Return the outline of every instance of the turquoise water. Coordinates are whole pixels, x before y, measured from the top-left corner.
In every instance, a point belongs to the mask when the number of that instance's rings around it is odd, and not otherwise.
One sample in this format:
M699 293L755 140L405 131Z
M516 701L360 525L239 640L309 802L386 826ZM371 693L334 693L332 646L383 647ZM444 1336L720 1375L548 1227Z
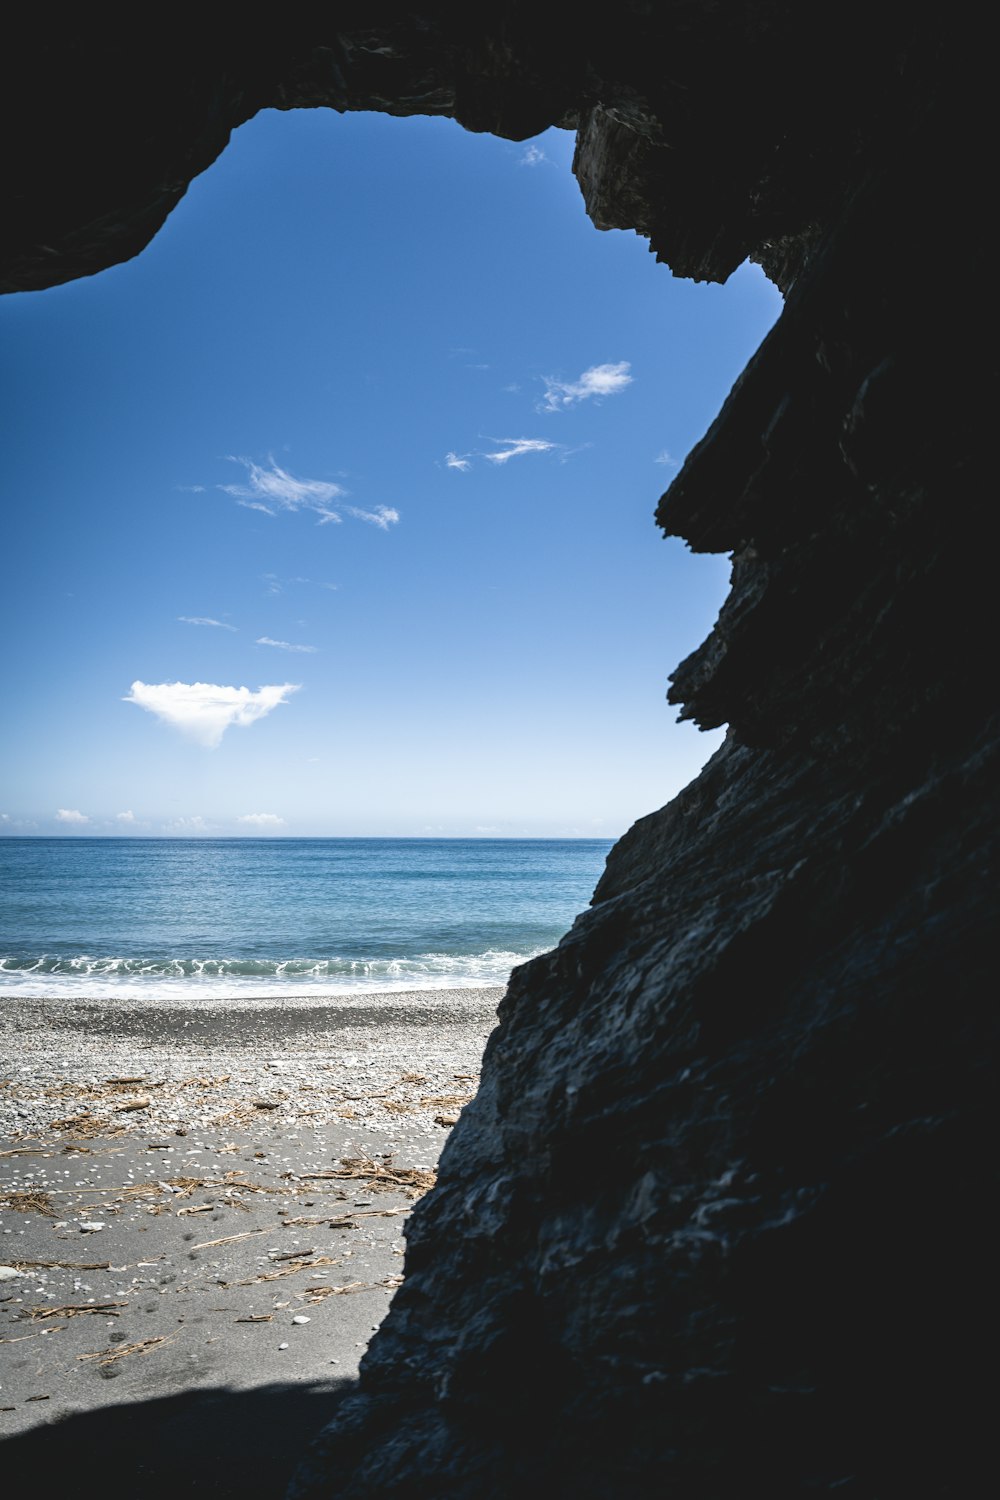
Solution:
M402 989L504 985L513 966L555 945L590 899L611 840L310 839L38 839L0 839L0 995L284 996Z

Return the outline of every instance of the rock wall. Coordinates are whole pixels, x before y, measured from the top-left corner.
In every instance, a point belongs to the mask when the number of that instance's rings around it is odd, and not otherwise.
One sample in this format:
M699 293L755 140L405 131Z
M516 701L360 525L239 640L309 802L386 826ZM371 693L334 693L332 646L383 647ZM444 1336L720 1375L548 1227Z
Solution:
M988 1432L978 1353L988 1337L990 1142L998 719L992 641L986 346L985 49L960 5L945 18L900 4L634 3L590 22L569 4L340 5L335 21L217 45L203 35L167 34L155 59L141 35L59 37L38 47L5 99L24 153L11 174L12 227L0 258L7 290L54 284L135 254L240 121L267 104L451 114L468 127L521 138L555 122L579 128L575 169L594 223L637 228L677 274L721 280L749 254L787 291L785 312L659 506L659 524L697 549L733 553L733 589L710 638L674 672L669 697L701 725L729 724L726 744L680 797L636 825L614 849L592 905L555 951L515 971L475 1099L448 1140L439 1186L413 1214L404 1283L350 1393L301 1466L294 1500L511 1496L523 1488L584 1497L905 1496L967 1496Z

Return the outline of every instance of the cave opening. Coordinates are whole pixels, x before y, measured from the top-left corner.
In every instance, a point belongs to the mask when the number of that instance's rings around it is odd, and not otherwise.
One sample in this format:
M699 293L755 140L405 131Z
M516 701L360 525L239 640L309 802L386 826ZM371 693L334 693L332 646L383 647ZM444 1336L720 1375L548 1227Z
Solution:
M723 288L673 280L632 233L595 234L570 171L573 134L556 129L523 144L468 134L451 120L268 110L241 127L140 257L92 278L4 300L11 413L18 435L8 464L11 493L34 497L9 509L9 545L20 561L4 605L32 647L7 664L22 733L7 745L8 833L614 837L690 780L719 739L675 724L663 700L666 671L707 634L726 590L727 563L657 539L652 507L776 315L780 298L756 267L747 265ZM216 731L206 722L194 749L122 703L136 678L147 684L301 682L303 690L252 732L229 731L224 754L203 753ZM74 718L77 768L68 785L53 754L23 748L51 744L61 714ZM177 727L179 709L152 696L140 704ZM87 821L55 822L60 806ZM531 745L518 726L531 715Z
M527 621L541 669L571 681L534 643L566 548L545 549L546 531L606 542L579 456L543 446L586 416L584 462L599 472L604 420L639 411L644 374L634 349L541 349L536 366L547 429L485 425L473 366L497 360L470 337L451 340L473 439L419 416L434 481L496 481L478 512L468 491L418 491L420 442L407 444L406 499L382 491L386 403L350 408L377 457L318 456L298 436L204 432L221 468L177 474L178 448L164 440L160 473L121 460L143 423L116 399L116 444L87 445L108 395L94 351L58 284L136 254L238 125L266 104L431 112L518 141L557 121L578 122L594 221L643 228L678 275L724 277L754 256L789 290L782 316L675 481L660 517L694 547L740 555L723 615L672 684L697 722L731 727L703 774L617 841L593 903L556 947L515 970L483 1062L481 1087L448 1137L439 1180L408 1218L406 1275L358 1376L292 1481L296 1500L424 1494L483 1500L532 1489L590 1497L728 1494L973 1493L990 1459L979 1348L988 1315L995 988L996 719L978 648L991 624L990 550L974 547L993 470L981 343L989 58L974 31L907 7L627 6L611 17L512 1L474 16L458 5L342 8L330 22L210 35L163 27L154 53L121 26L52 27L15 53L5 98L12 150L4 289L51 287L68 339L9 305L19 424L39 391L68 394L78 425L25 426L12 514L15 623L31 649L14 661L9 692L27 708L17 763L42 778L59 739L87 747L90 704L61 655L95 658L101 620L123 651L101 688L127 738L156 726L134 706L188 713L191 699L148 697L186 636L192 654L248 649L317 670L349 660L346 633L320 641L307 608L261 623L168 601L174 639L148 629L169 608L147 556L195 586L238 556L287 592L315 576L284 552L305 536L312 560L335 533L350 584L334 594L366 650L413 576L427 583L382 652L389 668L425 657L419 622L443 623L467 579L453 552L436 575L418 536L453 537L477 515L479 552L505 564L506 621ZM72 1151L4 1150L5 1212L15 1215L1 1320L59 1311L51 1235L97 1234L122 1319L102 1351L84 1315L4 1345L20 1384L1 1407L28 1468L105 1492L108 1468L81 1470L79 1434L151 1493L276 1491L289 1469L286 1424L315 1422L293 1368L325 1316L312 1266L298 1266L312 1313L292 1316L292 1297L255 1287L283 1287L281 1236L312 1245L317 1202L245 1239L248 1207L200 1199L138 1225L183 1230L179 1274L136 1267L115 1241L147 1189L174 1197L165 1158L181 1149L201 1193L207 1133L150 1140L152 1160L79 1145L134 1078L113 1014L49 1037L49 1057L83 1093ZM616 594L601 570L571 572L579 600L560 611L588 745L648 643L625 638L601 689L601 649L640 592L637 560ZM475 649L466 677L538 762L548 700L531 702L472 632L489 614L475 577L451 619ZM0 1009L15 1070L0 1094L0 1112L18 1133L65 1110L66 1091L37 1071L38 1012ZM317 698L298 687L276 699L217 703L234 785L263 745L286 746ZM251 1392L210 1389L220 1316L267 1356L272 1385ZM117 1217L72 1228L39 1208L82 1192L81 1177L131 1163ZM164 297L163 315L188 363L169 366L210 412L214 366ZM273 366L261 296L226 326L243 367ZM350 770L351 730L376 723L376 704L344 691L324 741ZM389 1279L325 1301L354 1319L362 1348ZM151 1400L141 1372L197 1369L197 1400ZM58 1407L72 1369L120 1376L72 1417ZM147 1338L154 1317L208 1270L198 1316ZM117 501L115 530L73 478L78 455ZM281 1069L264 1071L247 1106L268 1119L287 1095ZM385 800L414 773L400 753L370 759ZM69 782L57 832L80 832L98 813ZM386 695L393 744L406 706L411 747L434 739L399 693ZM595 331L603 308L595 280L576 293L574 331ZM426 340L397 376L413 411L429 368ZM155 668L121 705L120 668L140 646ZM931 277L920 254L929 231L962 274ZM156 355L174 347L151 328L134 296L132 331ZM599 501L620 493L635 444L616 456ZM277 808L247 799L236 815L274 832ZM305 412L300 358L274 367ZM395 320L386 297L361 295L370 326ZM259 1276L229 1271L229 1229L222 1216ZM538 181L543 162L513 158L515 181ZM136 290L156 245L116 283ZM339 375L348 394L370 373L347 361ZM657 677L680 653L660 630ZM283 785L307 788L311 773L288 761ZM273 1171L250 1149L233 1173ZM193 1099L229 1084L205 1069ZM217 1035L255 1031L250 1008ZM215 752L191 745L193 782ZM426 276L404 309L431 307ZM594 787L623 762L596 758ZM160 398L164 432L184 412ZM143 395L140 362L117 362ZM550 299L573 280L557 261ZM477 302L508 310L493 283ZM290 227L258 198L269 230Z

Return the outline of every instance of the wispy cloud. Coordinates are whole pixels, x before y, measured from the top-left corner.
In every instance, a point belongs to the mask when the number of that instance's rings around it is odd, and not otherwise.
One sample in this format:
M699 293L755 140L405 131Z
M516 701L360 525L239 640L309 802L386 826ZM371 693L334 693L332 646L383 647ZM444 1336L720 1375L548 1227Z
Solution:
M371 511L351 506L342 507L352 516L369 523L383 530L388 530L390 526L399 523L400 515L396 509L383 505L378 505Z
M631 362L624 361L617 363L609 363L593 366L584 371L576 381L564 382L545 376L546 394L536 409L551 412L563 410L592 398L600 398L619 393L632 383L633 377L629 374Z
M125 824L134 824L136 820L134 813L130 810L116 813L116 821Z
M69 809L61 808L57 810L55 817L57 821L65 824L76 825L86 824L90 821L89 817L80 811L75 809Z
M291 643L265 636L256 639L256 644L279 649L294 653L315 654L319 648L312 645Z
M343 487L331 481L297 478L278 465L272 456L266 467L246 457L230 455L230 461L243 465L247 474L246 483L219 485L219 489L237 499L241 504L274 515L279 510L297 511L307 509L316 511L326 520L340 520L330 509L331 504L347 493Z
M512 458L532 453L545 453L563 449L564 445L541 439L526 438L512 439L502 439L488 438L496 446L493 451L478 450L462 454L450 452L445 456L444 463L447 468L462 472L469 471L475 459L482 459L497 466L505 464Z
M179 485L175 486L176 490L180 492L196 494L205 492L206 487L204 485L196 484L194 485Z
M136 680L123 700L137 705L208 748L216 748L229 726L246 727L270 713L275 707L286 702L290 694L298 690L299 684L266 685L253 692L245 687L183 682L151 684Z
M531 453L542 453L551 451L561 446L547 440L523 438L517 439L492 439L488 440L499 445L496 451L484 453L481 456L488 461L497 465L505 464L512 458Z
M679 461L672 456L667 449L664 449L652 460L657 464L672 468L679 468Z
M293 585L315 586L326 591L338 591L339 585L335 583L312 579L302 576L283 577L272 573L261 575L262 580L266 586L267 593L271 595L280 595L286 586Z
M205 626L219 628L233 632L238 628L230 624L210 617L191 617L181 616L176 618L181 622L197 626Z
M518 164L522 166L533 167L547 161L548 158L543 150L533 143L527 143L518 160Z
M285 820L281 817L272 813L250 813L237 817L237 823L263 828L284 826Z
M217 485L218 489L231 496L243 507L273 516L282 511L310 511L316 516L318 525L341 524L345 514L385 530L400 521L400 513L394 508L383 504L367 509L342 503L348 492L343 486L333 481L299 478L280 466L271 455L265 465L243 456L229 455L229 461L242 465L247 475L245 482Z

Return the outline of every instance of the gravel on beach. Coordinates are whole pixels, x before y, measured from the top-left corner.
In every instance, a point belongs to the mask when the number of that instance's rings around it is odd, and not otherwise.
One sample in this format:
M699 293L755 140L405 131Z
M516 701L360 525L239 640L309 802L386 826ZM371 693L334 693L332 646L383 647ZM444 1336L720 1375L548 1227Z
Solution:
M228 999L181 1005L163 1001L6 999L0 1009L0 1437L32 1433L126 1401L149 1413L167 1408L163 1397L299 1386L316 1400L352 1375L402 1276L406 1219L415 1201L432 1185L441 1145L477 1086L480 1061L503 991L492 988L282 999Z

